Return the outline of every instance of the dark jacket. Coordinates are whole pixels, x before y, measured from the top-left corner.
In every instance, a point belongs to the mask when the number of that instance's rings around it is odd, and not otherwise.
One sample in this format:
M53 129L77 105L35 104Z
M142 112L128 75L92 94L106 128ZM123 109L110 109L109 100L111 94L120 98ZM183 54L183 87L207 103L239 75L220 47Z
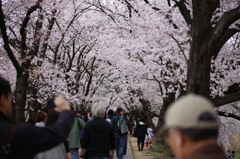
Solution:
M57 121L54 125L50 126L42 127L38 127L31 124L26 123L22 123L14 125L9 120L5 115L0 112L0 150L2 153L2 147L5 147L6 143L9 142L11 143L11 151L7 157L7 158L12 159L18 158L27 159L32 159L34 154L51 148L63 142L67 137L71 129L73 121L73 114L67 110L60 113Z
M87 157L92 156L100 157L101 156L109 156L110 154L110 150L116 149L115 148L115 137L113 129L111 124L103 119L104 118L96 117L95 118L87 123L83 130L83 134L82 143L81 147L86 149L86 154L85 154Z
M189 159L226 159L226 157L221 147L220 147L216 144L208 144L210 145L205 145L201 147L196 150L191 154L190 155L190 156L186 158Z
M118 123L119 118L120 119L122 115L120 114L115 115L112 119L112 124L114 132L120 135L126 135L129 133L121 134L121 131L118 127L117 125ZM123 116L124 120L125 118L126 123L128 123L128 119L127 121L126 116Z
M138 131L137 136L139 138L145 138L146 135L148 135L147 130L147 126L145 124L141 125L138 123L136 127L137 133Z

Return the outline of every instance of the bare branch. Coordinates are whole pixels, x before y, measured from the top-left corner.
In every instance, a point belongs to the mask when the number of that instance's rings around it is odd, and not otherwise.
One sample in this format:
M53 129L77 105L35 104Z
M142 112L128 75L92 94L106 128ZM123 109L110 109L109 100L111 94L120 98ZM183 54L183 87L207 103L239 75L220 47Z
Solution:
M41 57L45 57L47 49L48 43L48 41L50 37L54 24L56 20L55 15L56 12L52 12L53 14L50 20L49 21L48 19L49 23L48 27L47 32L44 38L44 41L41 52Z
M218 97L213 99L212 100L215 106L217 107L230 103L235 102L240 100L240 92L236 92L238 93L234 93L230 95L227 95L222 97Z
M0 25L2 37L4 44L4 48L6 51L8 55L8 56L13 64L17 72L19 73L23 72L23 69L22 68L15 57L13 52L9 44L9 39L7 34L7 30L5 22L5 16L2 9L2 1L0 0Z
M222 36L214 47L212 53L213 58L217 58L217 56L219 52L223 46L232 36L238 32L240 31L236 29L228 29Z
M183 0L177 1L178 0L174 0L174 1L178 7L187 24L189 27L190 27L192 23L192 19L190 13L190 12L187 8Z
M240 120L240 116L230 113L219 111L217 111L218 115L221 116L233 118L239 120Z
M240 6L238 6L238 7L228 12L224 13L220 19L217 23L212 33L212 35L210 41L210 46L215 46L228 29L228 27L234 23L236 21L240 19Z
M184 50L181 46L181 45L178 41L173 35L167 34L168 35L176 42L180 50L180 51L184 57L184 58L187 64L188 60L184 52Z
M85 94L86 97L88 95L90 90L90 86L92 82L93 73L92 75L92 73L94 69L94 65L96 58L97 57L94 57L91 65L91 74L89 74L89 79L87 84L87 88Z
M23 59L26 55L27 48L26 41L26 33L27 35L26 31L28 23L30 19L30 15L40 7L40 2L42 2L42 0L38 0L35 5L34 5L28 9L25 17L21 25L20 31L21 39L21 48L22 48L21 52L21 56Z

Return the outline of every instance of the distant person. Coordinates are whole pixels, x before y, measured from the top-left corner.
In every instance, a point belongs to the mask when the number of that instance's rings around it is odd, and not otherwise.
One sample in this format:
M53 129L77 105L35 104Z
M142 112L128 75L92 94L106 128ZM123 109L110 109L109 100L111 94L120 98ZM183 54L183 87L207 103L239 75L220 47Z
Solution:
M107 114L106 121L109 121L107 122L112 123L112 119L114 115L114 113L112 109L109 109Z
M147 127L143 120L140 120L137 125L136 128L137 133L138 131L137 136L137 141L138 149L139 151L143 151L145 140L146 135L148 135L147 131Z
M77 116L77 113L75 116L73 125L68 137L70 153L71 153L71 158L74 159L79 159L79 153L81 146L81 130L83 130L83 129L86 124L81 118Z
M146 144L146 148L147 150L150 146L151 149L152 145L152 138L154 137L153 130L151 128L147 128L147 133L145 142Z
M212 103L204 97L198 95L190 94L179 99L170 106L166 113L165 118L165 124L163 129L160 135L165 135L168 143L173 153L177 159L226 159L223 149L217 144L218 124L217 114Z
M117 107L117 115L115 115L112 119L112 123L113 129L115 133L116 141L116 149L117 157L118 159L122 159L124 154L125 154L127 142L128 128L127 122L128 122L124 115L124 111L123 108L119 107L118 109ZM121 128L125 128L126 130L124 133L121 129ZM125 121L123 122L119 122L119 120L121 121ZM118 124L123 123L120 125Z
M8 81L0 77L0 158L2 159L6 158L11 159L17 159L15 158L24 159L32 159L35 154L49 149L58 145L64 141L67 137L69 133L72 126L73 120L73 116L70 110L68 103L63 99L59 97L55 98L54 102L56 106L55 111L60 113L58 118L55 124L51 126L37 127L31 124L26 123L16 124L12 124L8 117L11 111L12 107L12 94L11 87Z
M134 125L133 118L129 118L128 125L129 123L128 128L129 126L129 132L132 137L133 129Z
M44 127L45 125L45 123L47 119L47 114L43 111L39 111L36 113L35 120L35 125L40 127Z
M82 119L83 119L85 123L87 123L89 119L88 117L88 113L86 112L84 112L82 116L83 116Z
M85 125L83 132L82 145L80 154L80 158L83 159L113 159L115 151L115 135L111 124L104 119L105 118L106 106L103 102L99 102L95 108L94 118Z

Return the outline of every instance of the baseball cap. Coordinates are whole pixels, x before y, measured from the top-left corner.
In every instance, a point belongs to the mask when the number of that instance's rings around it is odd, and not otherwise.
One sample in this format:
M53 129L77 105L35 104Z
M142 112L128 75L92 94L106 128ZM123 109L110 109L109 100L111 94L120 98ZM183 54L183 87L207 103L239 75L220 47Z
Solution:
M169 128L191 129L217 129L218 127L217 113L214 109L214 105L206 98L202 96L193 94L189 94L185 96L180 98L172 104L171 104L169 108L166 112L165 117L164 119L165 123L162 130L161 130L159 135L162 136L166 133Z

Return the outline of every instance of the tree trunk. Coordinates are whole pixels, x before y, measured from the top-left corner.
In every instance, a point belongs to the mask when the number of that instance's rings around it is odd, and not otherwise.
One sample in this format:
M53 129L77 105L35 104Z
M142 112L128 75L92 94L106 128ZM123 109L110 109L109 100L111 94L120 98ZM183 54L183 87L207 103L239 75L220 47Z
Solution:
M17 73L16 89L15 92L15 103L16 103L14 108L16 109L14 110L16 114L15 113L15 118L16 122L23 122L25 121L24 110L25 112L26 98L28 82L28 72L25 72L21 74L19 73Z
M156 129L157 130L158 130L163 126L164 122L164 117L167 109L170 104L175 101L175 93L169 93L168 96L163 99L163 103L162 107L160 111L158 123Z
M211 59L211 49L214 47L210 44L209 40L212 32L211 20L212 14L216 8L218 0L212 0L209 4L209 0L193 0L193 19L191 29L191 34L192 40L190 54L188 63L187 86L187 93L191 92L203 95L204 96L209 97L210 95L210 79Z

